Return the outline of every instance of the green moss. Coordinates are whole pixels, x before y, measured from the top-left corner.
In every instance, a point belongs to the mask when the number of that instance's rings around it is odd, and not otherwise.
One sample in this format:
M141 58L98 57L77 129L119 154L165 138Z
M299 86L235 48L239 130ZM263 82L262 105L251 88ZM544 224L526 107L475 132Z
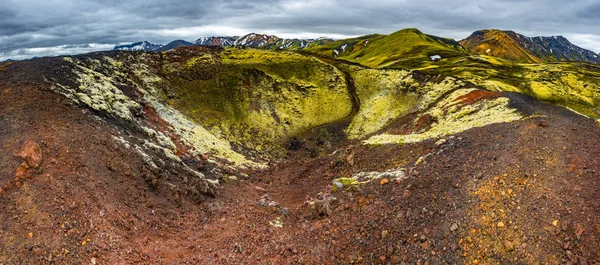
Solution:
M351 66L350 70L360 103L360 108L353 118L351 123L346 132L350 139L360 138L377 131L384 127L391 121L401 116L405 115L417 104L419 95L413 91L416 86L416 82L414 81L410 72L401 70L385 70L365 69Z
M116 68L121 68L123 67L123 63L122 62L112 58L113 57L105 56L104 55L104 60L110 64L112 66ZM67 56L66 58L68 58Z
M234 151L229 142L223 139L220 135L211 133L199 124L194 122L177 110L165 104L162 99L166 98L162 86L170 83L148 67L155 63L144 54L137 58L129 57L124 59L118 58L104 57L105 62L97 60L82 60L68 57L64 60L74 65L73 72L77 79L77 88L56 84L55 89L67 97L87 105L96 110L112 114L135 123L139 122L132 113L141 108L138 102L124 94L117 86L124 85L120 82L127 82L131 85L136 86L142 97L144 102L155 109L157 113L171 128L173 133L178 136L183 144L188 146L192 155L211 154L230 161L239 166L259 167L263 166L249 160L239 153ZM147 142L148 147L161 149L167 157L175 161L179 159L173 152L177 150L176 146L168 136L146 127L146 124L139 124L140 128L152 139L156 141L159 145L152 142ZM122 67L126 62L127 68ZM149 60L151 64L147 64Z
M353 178L337 178L339 179L335 179L334 182L336 181L340 183L345 187L355 186L360 184L357 179Z
M481 127L496 123L509 122L519 120L523 118L516 110L508 107L509 99L503 97L491 100L483 100L473 104L460 107L453 110L445 109L452 104L459 96L464 95L474 90L471 89L460 89L450 94L425 113L432 116L436 121L426 132L404 135L400 135L382 134L374 136L365 141L364 144L371 145L394 144L402 144L420 142L429 139L434 139L462 132L472 128Z
M290 137L315 127L343 119L349 115L352 110L352 105L343 74L334 67L312 57L290 52L277 52L265 50L229 48L220 54L214 62L203 62L192 67L180 65L176 62L165 62L162 67L168 70L170 82L168 92L173 96L164 99L171 105L198 123L203 125L213 134L222 136L236 145L255 150L259 147L263 152L282 152L284 142Z
M78 87L78 92L74 89L63 86L61 93L65 94L69 97L74 99L87 105L93 109L111 114L127 120L132 120L133 112L141 108L140 104L123 94L121 90L116 87L111 77L93 69L95 64L96 67L102 64L96 60L91 60L87 62L76 61L68 57L64 58L75 65L73 72L77 77ZM88 67L89 63L93 67Z
M216 62L216 60L211 53L205 53L198 56L196 56L188 60L187 61L185 65L187 68L191 68L198 64L211 64Z
M531 85L531 89L535 96L540 99L545 100L552 98L552 92L550 88L544 84L542 83L536 82L532 82Z
M489 56L470 55L463 58L457 58L445 61L436 62L436 67L421 68L417 67L411 69L420 69L429 74L435 75L439 74L456 76L461 79L483 87L489 90L513 92L517 92L529 95L537 99L573 109L592 117L596 118L600 117L600 86L598 82L600 78L600 67L593 64L573 62L538 64L520 64Z
M97 59L82 59L66 57L65 61L74 63L78 86L73 88L57 84L55 88L68 97L96 109L130 120L136 119L134 113L140 110L139 102L122 93L119 88L126 83L137 91L145 104L152 106L194 154L211 153L240 165L254 165L241 152L279 155L285 152L283 143L290 137L323 125L351 119L345 134L352 139L358 139L376 133L397 120L411 114L428 114L436 121L425 131L407 135L391 135L381 134L367 139L367 144L408 143L431 139L498 122L507 122L523 118L508 106L507 98L488 100L465 106L447 106L451 100L470 91L463 89L466 80L491 90L519 92L566 107L590 117L599 117L598 109L600 105L599 68L590 64L564 63L541 65L522 65L491 57L466 54L451 41L423 34L415 30L406 30L387 36L371 36L346 42L334 42L321 46L321 52L340 44L348 44L344 59L379 67L408 67L421 70L442 82L432 81L423 75L400 69L372 69L346 64L330 59L319 60L314 57L287 51L274 51L234 48L163 53L120 54ZM153 135L159 146L175 151L174 143L164 135ZM427 56L430 52L440 53L443 59L433 64Z
M381 39L385 37L385 35L374 34L372 35L367 35L355 38L345 39L335 41L331 42L321 45L310 47L304 50L324 56L339 57L346 56L358 51L372 43L377 40ZM339 54L335 53L334 50L338 50L345 45L346 45L345 51L342 50Z
M365 36L360 38L343 40L326 44L321 47L308 49L308 51L328 56L337 56L343 59L359 63L366 66L379 68L384 67L395 67L415 69L415 68L426 67L433 65L430 56L439 55L444 59L458 57L466 55L467 51L454 40L442 38L425 34L416 29L404 29L386 36L379 35L371 36ZM368 45L364 43L368 41Z

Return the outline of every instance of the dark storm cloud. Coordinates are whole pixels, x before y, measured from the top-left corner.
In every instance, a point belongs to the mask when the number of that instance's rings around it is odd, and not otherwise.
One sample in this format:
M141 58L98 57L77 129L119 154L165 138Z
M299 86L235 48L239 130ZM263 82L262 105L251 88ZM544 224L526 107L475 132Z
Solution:
M11 57L25 57L29 55L50 55L67 53L64 49L84 51L107 47L115 44L145 40L162 43L175 39L195 40L199 37L213 35L239 35L251 32L261 32L289 37L316 37L320 36L343 37L374 33L389 33L406 27L416 27L427 33L460 39L468 36L472 31L488 28L510 29L528 35L564 35L576 44L595 51L600 51L600 5L596 0L578 0L566 2L559 0L542 1L538 0L422 0L418 1L400 0L367 1L349 0L231 0L219 1L185 0L173 1L153 0L1 0L0 5L0 60ZM41 51L52 53L47 54L37 54Z
M597 22L600 15L600 3L594 3L590 5L589 5L578 11L577 15L582 18L587 19L595 20Z

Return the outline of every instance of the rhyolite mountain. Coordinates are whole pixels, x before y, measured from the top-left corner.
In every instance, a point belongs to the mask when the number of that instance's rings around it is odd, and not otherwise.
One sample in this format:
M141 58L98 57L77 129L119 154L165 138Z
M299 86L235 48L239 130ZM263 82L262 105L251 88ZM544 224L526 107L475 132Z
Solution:
M237 39L239 39L239 36L235 36L231 37L228 36L224 37L219 37L213 36L211 37L202 37L198 39L194 42L196 45L205 46L234 46Z
M463 46L479 54L494 56L517 62L530 63L572 61L576 61L596 63L600 63L600 56L594 52L578 47L562 36L542 37L528 37L517 33L513 31L506 31L491 29L477 31L465 39L460 41Z
M130 44L122 45L115 46L113 50L135 51L141 51L139 50L150 51L154 51L164 46L161 44L157 44L151 43L147 41L142 41L134 43Z
M113 50L122 50L133 51L137 50L156 51L165 51L184 46L212 46L229 47L233 46L244 47L260 48L276 50L298 50L316 46L320 46L333 41L332 39L323 38L313 39L286 39L271 35L252 33L243 36L203 37L198 39L193 43L182 40L177 40L165 45L158 45L145 42L139 42L127 45L116 46Z
M313 46L318 46L334 41L331 39L326 38L308 39L285 39L272 35L252 33L239 37L240 36L227 37L202 37L195 41L195 44L205 46L239 46L270 49L280 49L295 50L307 48Z

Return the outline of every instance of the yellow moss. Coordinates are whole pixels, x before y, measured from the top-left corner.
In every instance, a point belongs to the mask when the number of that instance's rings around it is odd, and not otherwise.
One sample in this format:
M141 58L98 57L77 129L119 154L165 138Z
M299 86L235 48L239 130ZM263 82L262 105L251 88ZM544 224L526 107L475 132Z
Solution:
M136 102L125 95L112 83L113 79L99 72L85 66L83 64L68 57L64 57L66 61L74 63L76 67L72 72L77 76L79 85L79 91L62 86L63 91L60 92L67 96L85 104L94 109L99 111L103 111L117 116L127 120L132 120L132 110L139 109L141 106ZM100 64L99 62L91 61L95 64Z
M600 69L597 65L577 62L568 62L544 64L526 64L509 62L505 60L483 55L479 56L475 55L452 61L452 63L438 64L440 67L430 69L426 71L432 74L440 74L456 76L464 80L494 91L518 92L529 95L537 99L574 109L591 117L600 117L600 78Z
M261 167L265 166L249 160L241 154L233 150L229 142L216 134L210 132L205 128L184 115L178 110L161 102L159 99L161 96L155 85L161 81L161 78L151 73L147 68L142 65L134 65L134 71L138 77L143 81L146 90L142 89L142 94L145 100L156 110L160 117L172 126L174 133L178 135L183 143L191 148L190 153L196 155L211 153L218 157L222 158L231 162L238 166Z
M532 82L531 85L532 92L539 98L543 100L546 100L551 98L552 96L552 92L547 85L544 84L539 82Z
M400 70L383 70L351 68L355 86L361 104L360 109L353 119L346 133L350 139L356 139L380 130L392 120L408 113L417 103L418 94L407 92L416 83L408 71Z
M453 112L447 112L442 109L461 95L471 92L473 89L459 89L425 113L434 117L438 121L431 125L430 129L422 133L418 133L406 135L400 135L382 134L374 136L362 143L369 145L394 144L400 144L420 142L429 139L434 139L462 132L472 128L481 127L492 124L506 122L510 122L522 119L522 115L515 110L508 107L509 98L499 98L492 100L484 100L471 105L465 106Z
M116 60L111 57L107 56L105 56L104 59L105 60L111 65L114 67L119 68L123 67L123 63L120 61ZM67 56L66 58L68 58Z
M420 86L417 92L423 93L418 106L418 110L422 111L429 107L429 105L436 101L440 98L445 94L464 85L463 82L452 77L446 77L442 82L438 83L428 83L424 86Z
M333 180L335 181L333 182L338 182L342 184L345 187L356 186L362 184L355 178L338 178Z
M283 228L284 223L282 222L280 217L277 217L275 220L271 221L269 221L269 224L274 227L279 228Z
M131 63L128 67L142 83L139 89L145 102L156 109L158 115L172 127L174 133L180 137L182 143L188 146L192 155L211 153L218 157L228 160L239 166L262 167L263 165L252 162L241 154L233 151L229 142L210 132L200 125L195 123L176 109L166 105L158 99L161 97L160 90L156 86L164 80L150 71L147 65L140 63ZM97 110L107 112L128 120L133 120L132 109L140 108L140 104L122 93L116 86L115 78L103 74L109 72L116 76L126 77L127 75L119 70L124 63L109 57L104 58L109 64L104 64L96 60L91 60L84 62L66 56L65 60L77 66L73 71L78 78L79 87L77 91L67 87L57 84L59 91L66 96L83 103ZM158 143L167 148L159 147L164 150L166 156L174 160L178 159L174 153L176 146L168 137L147 127L145 132L151 137L156 139ZM109 67L103 71L96 71L92 67Z
M291 62L295 62L299 61L310 60L310 57L303 56L297 53L286 51L276 52L268 50L260 49L247 49L229 48L221 55L222 57L223 63L236 64L262 64L270 62L282 63ZM268 61L273 60L275 61Z
M491 91L495 91L514 92L518 92L522 91L520 89L516 87L501 81L493 80L482 80L482 83L476 82L475 83L482 86L487 89Z
M252 148L259 146L266 151L283 151L281 143L291 137L314 127L344 119L352 112L352 102L342 73L334 67L311 57L289 52L278 52L254 49L242 49L230 48L221 53L222 63L215 66L205 63L192 71L217 68L209 80L196 80L188 86L177 86L173 89L184 97L171 102L172 105L183 110L186 115L203 125L213 134L220 135L233 143ZM211 104L198 104L199 100L211 101ZM174 70L180 69L174 64Z
M392 96L393 94L387 91L385 91L364 101L358 114L354 117L352 122L348 129L348 137L351 139L359 138L377 131L382 128L395 118L407 113L417 102L416 96L401 98Z
M190 59L186 62L186 67L189 68L193 67L194 66L199 63L206 64L211 64L216 62L216 61L210 53L204 53L204 54L194 57Z
M511 63L507 61L498 57L483 55L478 55L478 57L483 59L490 63L494 64L495 65L504 65L509 64Z

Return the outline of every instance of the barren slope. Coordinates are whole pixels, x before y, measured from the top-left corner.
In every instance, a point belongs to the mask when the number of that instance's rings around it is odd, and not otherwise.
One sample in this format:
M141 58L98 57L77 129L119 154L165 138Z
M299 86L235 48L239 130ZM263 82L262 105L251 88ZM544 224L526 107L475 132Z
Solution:
M517 93L490 92L453 77L434 76L403 70L379 70L300 54L234 49L182 48L166 53L101 53L65 58L49 58L18 62L0 68L0 157L1 204L0 263L7 264L497 264L592 264L600 262L600 208L599 151L600 129L597 121ZM238 133L250 128L248 135Z

